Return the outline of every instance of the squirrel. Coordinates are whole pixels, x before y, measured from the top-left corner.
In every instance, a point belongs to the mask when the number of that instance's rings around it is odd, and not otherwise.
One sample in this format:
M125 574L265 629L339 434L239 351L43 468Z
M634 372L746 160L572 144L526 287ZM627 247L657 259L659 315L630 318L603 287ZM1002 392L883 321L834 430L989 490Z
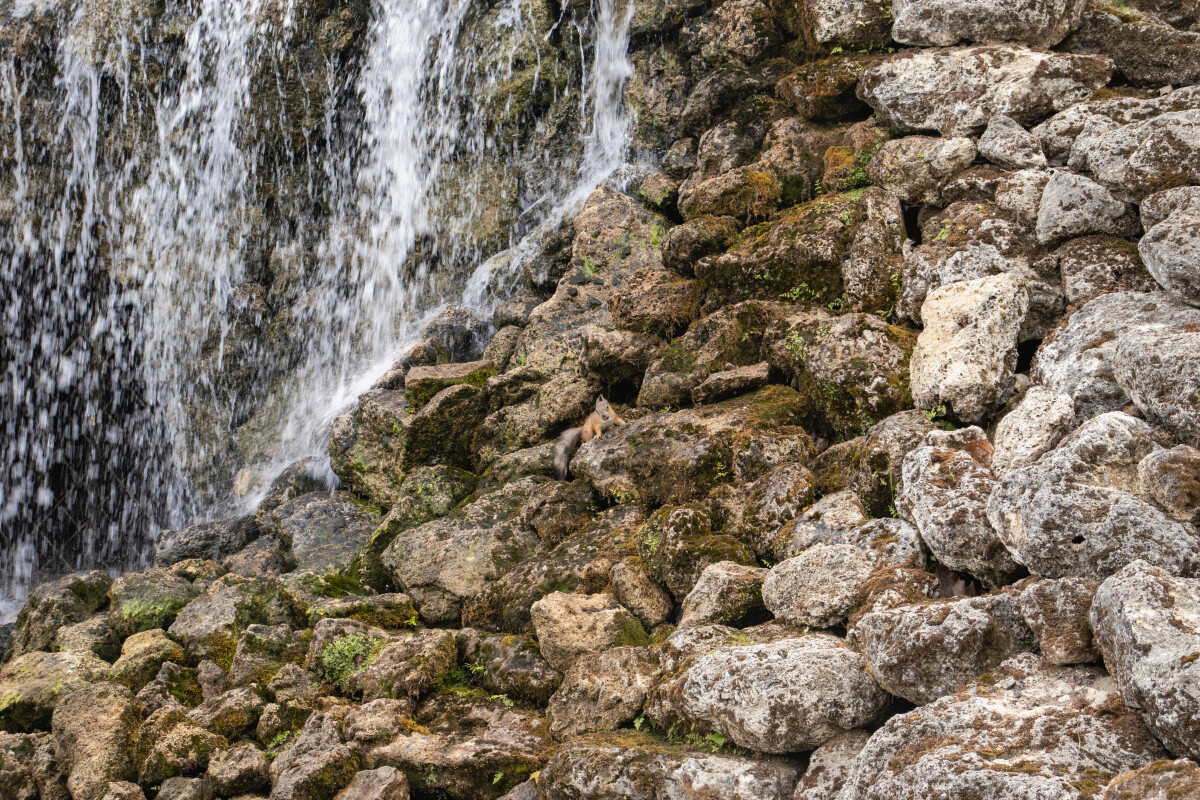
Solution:
M594 412L590 414L582 427L570 428L561 434L554 448L554 464L556 476L560 480L567 480L569 473L569 463L573 453L583 444L599 436L616 426L624 424L624 420L618 416L604 397L600 396L596 402Z

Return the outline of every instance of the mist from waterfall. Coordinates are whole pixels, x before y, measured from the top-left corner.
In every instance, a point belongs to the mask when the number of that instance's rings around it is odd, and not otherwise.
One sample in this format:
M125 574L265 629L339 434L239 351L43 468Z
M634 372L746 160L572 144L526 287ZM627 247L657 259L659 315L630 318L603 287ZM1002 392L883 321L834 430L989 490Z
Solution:
M5 295L0 454L0 593L12 612L38 574L96 566L120 570L148 564L157 530L248 510L273 476L297 458L324 454L328 424L411 344L425 322L448 303L489 310L512 283L531 240L581 206L587 195L624 162L631 126L622 103L632 6L604 0L578 14L565 7L551 30L585 58L577 74L546 56L546 39L519 0L481 11L466 0L376 0L359 72L349 77L333 62L316 71L330 100L321 112L280 101L287 113L314 113L314 134L275 151L290 120L273 119L252 103L255 87L288 69L289 47L298 27L294 0L202 0L173 8L187 25L165 78L146 67L147 31L127 19L120 37L114 20L80 5L57 43L54 86L38 86L36 69L18 57L0 60L0 118L14 133L0 141L0 157L13 168L5 186L14 223L0 239L0 288ZM514 75L570 112L577 132L571 149L551 156L512 135L520 120L506 118L504 82ZM47 147L59 153L51 192L32 191L29 140L48 141L46 129L24 130L30 106L49 90L63 112ZM283 236L262 220L263 192L285 184L290 199L319 210L294 214ZM467 27L482 24L497 32L498 47L473 40ZM496 195L513 206L513 214L494 223ZM141 87L153 79L164 89L148 103ZM150 131L143 144L129 144L138 130Z

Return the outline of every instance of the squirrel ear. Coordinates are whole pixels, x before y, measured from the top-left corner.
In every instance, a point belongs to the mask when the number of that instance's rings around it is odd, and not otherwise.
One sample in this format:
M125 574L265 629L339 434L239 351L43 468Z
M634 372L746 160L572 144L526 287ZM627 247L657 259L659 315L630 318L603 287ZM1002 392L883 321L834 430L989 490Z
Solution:
M603 403L607 402L605 399L603 395L599 395L597 403Z

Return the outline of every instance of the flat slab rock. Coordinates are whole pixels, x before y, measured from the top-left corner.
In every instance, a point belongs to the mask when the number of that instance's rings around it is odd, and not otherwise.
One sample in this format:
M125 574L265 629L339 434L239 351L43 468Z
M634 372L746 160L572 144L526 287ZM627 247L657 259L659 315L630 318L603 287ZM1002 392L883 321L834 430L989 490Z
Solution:
M966 689L908 713L895 716L875 732L859 756L853 773L837 800L926 800L936 797L1008 800L1015 798L1051 798L1069 800L1092 798L1118 773L1142 767L1163 756L1161 747L1123 702L1101 669L1090 667L1046 667L1033 655L1025 654L1009 660L995 672Z
M801 770L792 760L767 757L758 759L713 753L703 750L665 745L645 735L623 731L577 739L563 745L543 768L537 782L537 800L659 800L663 798L687 798L691 800L791 800Z

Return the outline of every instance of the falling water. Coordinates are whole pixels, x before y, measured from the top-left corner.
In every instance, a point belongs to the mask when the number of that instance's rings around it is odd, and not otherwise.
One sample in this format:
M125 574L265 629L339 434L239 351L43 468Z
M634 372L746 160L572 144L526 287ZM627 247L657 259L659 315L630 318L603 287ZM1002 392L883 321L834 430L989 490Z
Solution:
M38 571L55 572L96 565L119 569L145 563L158 530L242 510L276 471L298 457L323 452L328 422L373 381L438 309L453 301L487 310L511 283L528 244L571 212L625 159L630 126L620 99L631 69L626 53L632 6L601 0L590 10L511 0L490 9L465 0L376 0L361 55L297 58L318 50L302 0L181 0L153 20L136 20L130 0L82 3L69 19L40 20L40 6L18 2L9 25L31 24L56 46L0 54L0 216L0 289L4 293L0 423L0 596L20 600Z

